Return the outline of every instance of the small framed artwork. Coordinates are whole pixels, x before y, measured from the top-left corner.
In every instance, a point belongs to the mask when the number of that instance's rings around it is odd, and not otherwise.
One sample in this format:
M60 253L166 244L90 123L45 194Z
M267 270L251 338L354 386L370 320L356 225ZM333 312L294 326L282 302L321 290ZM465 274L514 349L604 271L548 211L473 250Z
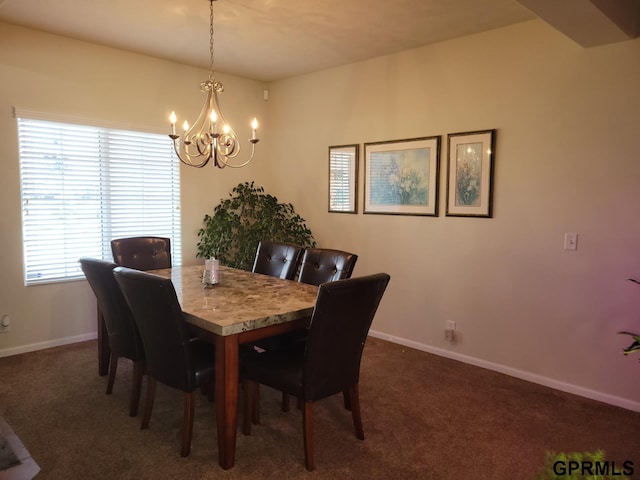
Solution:
M353 144L355 145L329 146L329 212L353 213L357 213L357 190L358 174L359 144Z
M365 195L364 213L438 216L438 179L440 152L440 136L432 136L412 139L365 143Z
M453 216L492 217L493 174L494 168L496 130L487 130L471 132L448 134L448 163L447 186L447 201L446 216Z

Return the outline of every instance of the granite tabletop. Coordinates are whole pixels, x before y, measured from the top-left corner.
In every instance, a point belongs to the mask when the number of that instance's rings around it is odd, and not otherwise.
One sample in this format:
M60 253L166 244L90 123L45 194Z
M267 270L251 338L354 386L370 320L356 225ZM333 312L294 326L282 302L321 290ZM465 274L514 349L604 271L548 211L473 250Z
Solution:
M156 270L151 273L172 279L180 304L188 322L213 333L224 336L311 316L319 287L228 267L220 266L221 282L207 289L202 283L203 265L198 266L176 267L170 269Z

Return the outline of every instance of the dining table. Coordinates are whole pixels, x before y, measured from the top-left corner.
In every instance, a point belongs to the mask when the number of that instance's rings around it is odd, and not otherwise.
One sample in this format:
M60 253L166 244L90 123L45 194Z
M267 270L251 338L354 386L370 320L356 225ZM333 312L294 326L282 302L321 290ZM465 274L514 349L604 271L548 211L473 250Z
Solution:
M204 266L197 265L155 270L149 272L172 280L186 321L197 335L215 344L215 392L218 456L220 466L225 470L234 467L237 427L239 382L240 345L306 327L315 305L318 290L316 286L223 266L219 270L220 282L212 286L202 284ZM104 374L108 369L109 349L102 316L98 313L99 373Z

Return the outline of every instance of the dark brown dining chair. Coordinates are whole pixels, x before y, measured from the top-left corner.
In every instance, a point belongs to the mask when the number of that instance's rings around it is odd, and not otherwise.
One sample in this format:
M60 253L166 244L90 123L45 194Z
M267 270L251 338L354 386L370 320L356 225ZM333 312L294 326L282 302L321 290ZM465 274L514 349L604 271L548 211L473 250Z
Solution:
M152 412L157 382L184 392L181 456L186 457L190 452L193 424L196 390L202 387L211 393L214 382L215 353L213 345L191 337L172 282L168 279L150 273L123 267L118 267L114 269L115 277L128 303L141 336L146 355L147 377L147 391L141 428L148 429Z
M345 251L325 248L310 248L305 250L301 266L298 280L303 283L315 285L319 285L326 282L350 278L352 274L358 258L356 254L350 253Z
M171 259L171 243L169 238L150 236L140 236L136 237L120 238L111 240L111 246L114 262L119 266L123 266L140 270L150 270L167 268L171 268L172 264Z
M296 276L303 250L303 248L292 244L264 240L259 242L257 249L252 272L258 273L289 280L293 280Z
M300 282L318 286L323 283L350 278L358 258L356 254L340 250L324 248L310 248L305 250L300 268L298 280ZM265 340L264 349L283 348L301 348L299 343L305 341L307 332L302 329ZM289 411L289 395L283 391L282 398L282 411ZM345 407L350 410L349 393L345 390L344 395Z
M390 278L386 273L381 273L363 277L340 280L320 285L304 349L277 350L256 355L245 356L242 360L244 407L243 433L250 436L254 410L259 408L254 391L260 383L302 399L302 409L305 457L305 465L308 471L315 469L313 442L313 403L348 389L350 395L352 416L357 439L364 439L358 388L362 354L369 329Z
M143 374L145 356L143 346L138 331L127 303L113 275L114 263L98 259L82 257L79 261L86 278L97 299L98 307L102 313L107 333L110 350L109 372L106 393L111 395L115 379L119 358L127 358L133 362L133 379L129 411L129 416L136 416L138 412Z
M270 241L260 241L257 249L252 272L263 274L289 280L293 280L296 276L304 249L298 246L285 243ZM250 351L257 347L260 351L281 344L279 337L269 337L243 346L243 350Z

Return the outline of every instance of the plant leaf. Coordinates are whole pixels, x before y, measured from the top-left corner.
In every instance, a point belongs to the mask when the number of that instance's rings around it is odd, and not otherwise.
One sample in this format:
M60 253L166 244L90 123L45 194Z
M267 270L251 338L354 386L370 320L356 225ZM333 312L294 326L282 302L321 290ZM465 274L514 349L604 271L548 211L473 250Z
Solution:
M197 256L202 258L217 257L224 265L247 270L251 269L259 240L271 240L295 244L304 248L314 247L316 243L310 230L301 216L296 213L292 204L280 204L275 196L264 193L264 187L255 187L252 181L239 184L232 189L229 198L222 200L214 209L213 216L206 214L203 221L204 225L198 232Z

